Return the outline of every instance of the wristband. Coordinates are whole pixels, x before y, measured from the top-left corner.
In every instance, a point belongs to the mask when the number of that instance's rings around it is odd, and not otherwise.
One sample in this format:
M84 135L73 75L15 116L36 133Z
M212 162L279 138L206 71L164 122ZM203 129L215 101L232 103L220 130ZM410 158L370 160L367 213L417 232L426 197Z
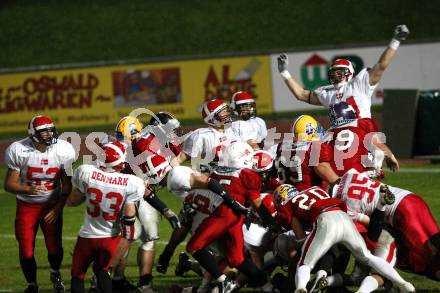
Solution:
M284 71L280 72L280 75L284 78L282 79L287 80L291 78L291 75L288 70L282 70Z
M389 47L395 50L397 50L400 44L400 41L394 38L392 38L389 44Z

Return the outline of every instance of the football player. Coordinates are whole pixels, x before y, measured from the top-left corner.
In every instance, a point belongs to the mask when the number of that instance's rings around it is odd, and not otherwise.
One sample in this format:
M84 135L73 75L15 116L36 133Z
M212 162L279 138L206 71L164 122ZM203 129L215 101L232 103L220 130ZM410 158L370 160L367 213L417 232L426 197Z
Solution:
M214 99L205 102L202 111L202 115L205 123L210 126L206 128L200 128L193 132L183 143L183 151L172 162L173 166L179 165L191 158L193 168L200 171L200 166L215 166L218 162L222 154L224 148L228 145L236 141L240 141L240 139L234 132L230 126L232 121L230 107L225 103L219 100Z
M308 115L302 115L296 119L292 127L293 136L293 142L284 142L274 146L276 157L275 161L279 179L281 183L294 185L299 191L315 186L321 186L326 183L333 184L339 178L332 169L330 164L333 158L332 149L321 141L324 131L320 124L312 117Z
M241 140L247 142L255 149L262 148L264 145L264 140L267 135L267 131L266 124L264 120L256 116L256 105L255 100L250 93L243 91L238 91L233 94L231 100L231 107L237 119L232 124L232 128L237 135L240 136Z
M364 241L346 212L348 208L342 200L330 197L325 191L318 187L313 187L300 192L295 188L289 185L281 185L274 192L274 204L278 211L283 211L277 216L286 218L282 221L290 224L297 241L304 242L295 277L296 293L304 293L308 292L306 286L310 279L310 273L319 259L334 245L339 243L343 245L352 252L357 259L371 267L397 285L402 292L415 292L413 285L403 279L391 265L384 260L373 255L369 252ZM310 228L311 232L306 237L305 230Z
M65 170L71 171L71 165L75 158L75 151L69 142L58 139L58 134L53 121L48 117L41 114L32 118L28 125L28 138L12 143L6 150L5 159L8 169L5 179L4 190L16 194L17 202L15 229L15 233L19 246L19 252L20 264L28 286L25 292L38 292L37 277L37 267L34 255L35 238L39 226L42 229L48 254L51 272L50 276L55 292L64 292L64 285L59 271L63 257L62 238L62 211L66 200L71 190L71 181Z
M385 219L386 223L390 225L397 235L396 240L399 245L398 254L398 264L409 265L410 269L415 273L424 274L435 279L440 280L440 263L438 251L440 251L440 230L426 202L418 195L410 191L388 185L389 190L393 193L396 198L394 204L384 207ZM333 195L344 200L347 204L348 208L356 214L361 214L360 219L363 219L367 224L378 203L381 183L370 179L366 173L360 173L353 169L347 172L341 179L340 183L333 188Z
M153 133L149 132L142 135L143 126L137 118L130 116L123 117L118 123L116 127L116 138L120 141L124 141L128 143L131 148L132 156L128 160L130 163L123 172L130 174L134 174L133 170L137 170L140 173L136 174L144 178L149 166L154 163L152 160L154 154L162 154L171 158L176 156L180 151L180 145L174 144L176 135L180 135L180 122L171 114L167 112L159 112L152 117L149 124ZM139 268L139 277L138 290L142 292L152 292L152 271L154 260L155 241L159 238L159 221L158 210L150 205L147 201L151 200L149 196L147 200L140 201L137 205L137 219L136 223L140 225L139 230L141 233L136 237L141 239L142 243L138 250L137 257L137 261ZM124 291L134 289L124 276L126 258L123 258L121 262L115 269L114 286L116 290ZM164 127L167 123L171 126L169 129Z
M370 69L366 68L361 70L355 77L354 69L352 63L346 59L337 59L331 65L328 74L330 85L326 86L320 87L312 91L303 88L296 80L292 78L288 70L288 58L286 54L281 54L278 58L278 69L281 75L289 89L298 100L315 105L322 105L327 108L334 104L344 101L352 105L359 117L367 120L373 130L377 132L377 126L371 118L371 97L385 70L392 60L401 42L408 37L409 31L406 25L399 25L395 28L393 36L389 45L381 55L377 63Z
M220 282L222 292L228 292L236 287L235 283L229 280L221 272L212 256L205 248L213 241L221 237L227 240L222 243L229 266L236 268L250 278L253 284L261 286L264 291L271 291L271 284L266 282L267 279L263 271L257 268L253 262L244 256L243 249L243 238L242 227L244 219L241 208L235 212L229 203L225 200L214 212L204 220L192 236L187 245L187 250L216 280ZM249 201L253 207L262 213L268 212L261 203L260 193L261 179L255 172L251 170L252 166L253 150L247 143L240 142L236 142L226 147L224 155L219 163L219 167L214 169L210 177L219 181L230 195L232 196L233 202L243 205L245 201Z
M328 134L328 141L326 140L333 150L333 159L331 162L332 167L338 176L341 176L349 170L353 168L361 172L372 170L373 174L380 174L383 157L391 170L395 171L399 169L399 164L392 152L385 144L380 141L376 133L372 133L366 120L359 119L354 108L346 102L341 102L330 106L329 113L331 124L331 128ZM370 161L373 156L373 162Z
M134 240L134 226L136 211L135 203L143 198L145 191L144 181L133 175L122 174L121 170L125 167L126 151L126 145L120 142L113 142L104 145L102 149L102 156L98 156L98 167L90 165L82 165L76 169L73 178L73 183L76 188L69 196L67 202L67 206L76 206L86 201L86 210L84 218L84 223L80 230L77 242L74 249L71 273L71 292L84 292L84 279L89 265L93 262L93 270L96 277L100 292L107 293L112 292L112 284L109 272L110 262L120 241L119 229L115 229L121 217L122 229L122 236L128 240Z

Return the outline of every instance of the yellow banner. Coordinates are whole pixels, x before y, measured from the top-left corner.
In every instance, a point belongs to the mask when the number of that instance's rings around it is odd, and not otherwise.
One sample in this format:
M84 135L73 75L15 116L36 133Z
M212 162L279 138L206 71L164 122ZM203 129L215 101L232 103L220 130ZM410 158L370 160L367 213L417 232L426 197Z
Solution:
M180 119L201 118L200 108L205 100L215 97L229 102L231 96L235 91L242 90L250 91L256 99L258 113L272 112L272 97L270 73L269 56L253 56L176 62L101 67L5 74L0 75L0 132L23 131L32 117L41 113L52 118L58 128L69 128L100 125L116 124L120 118L136 108L146 108L154 112L161 111L168 111L175 114ZM148 121L149 117L140 120Z

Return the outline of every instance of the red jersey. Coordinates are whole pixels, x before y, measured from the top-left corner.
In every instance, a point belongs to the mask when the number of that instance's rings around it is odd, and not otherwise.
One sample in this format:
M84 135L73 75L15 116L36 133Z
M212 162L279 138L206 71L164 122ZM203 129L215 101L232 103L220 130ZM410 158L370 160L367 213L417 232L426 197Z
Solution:
M313 187L296 194L295 196L285 203L281 205L279 216L283 218L278 221L285 224L290 224L294 215L303 225L306 230L311 228L314 222L319 215L324 212L335 209L347 211L346 205L342 200L330 197L325 191L318 187Z
M366 139L368 139L367 134L373 129L369 123L369 120L358 120L343 126L334 128L332 131L333 133L331 141L328 142L334 152L333 153L334 158L330 164L338 176L342 176L349 170L353 168L360 172L366 171L366 169L362 163L362 161L368 159L368 151L366 147L367 142Z
M219 181L233 198L240 203L243 204L247 201L253 201L259 198L260 194L261 180L259 175L255 172L247 168L241 169L230 168L224 167L217 167L210 176L211 177Z
M327 144L323 143L320 141L315 141L311 142L298 144L296 143L287 143L279 144L277 148L276 160L278 171L278 176L280 179L281 184L289 184L293 185L300 191L307 189L313 186L323 186L323 179L315 172L313 168L322 162L327 162L331 163L333 161L332 152L332 148Z

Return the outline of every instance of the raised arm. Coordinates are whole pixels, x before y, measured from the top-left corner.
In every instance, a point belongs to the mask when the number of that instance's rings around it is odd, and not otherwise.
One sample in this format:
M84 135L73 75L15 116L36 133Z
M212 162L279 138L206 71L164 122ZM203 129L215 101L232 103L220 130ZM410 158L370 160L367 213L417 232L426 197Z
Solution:
M288 56L284 53L277 58L278 64L278 69L285 83L289 89L295 97L297 99L304 102L315 105L322 105L316 94L312 91L304 89L296 80L291 77L291 75L287 69L288 63Z
M391 40L389 46L385 50L380 57L378 61L369 72L369 81L370 85L374 85L378 83L387 67L388 67L396 52L399 46L401 41L405 40L409 34L409 31L406 25L399 25L395 28L393 37Z

